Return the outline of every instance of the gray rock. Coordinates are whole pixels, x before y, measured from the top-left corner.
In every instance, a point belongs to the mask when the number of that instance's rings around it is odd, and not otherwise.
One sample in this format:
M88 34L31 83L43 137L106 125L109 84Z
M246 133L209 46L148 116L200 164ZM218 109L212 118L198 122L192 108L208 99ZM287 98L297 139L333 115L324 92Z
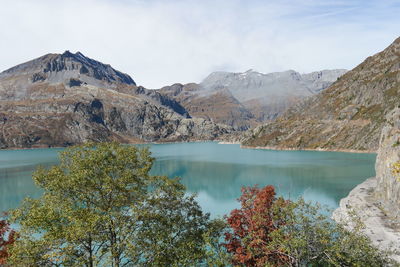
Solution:
M377 178L374 177L367 180L352 190L347 197L341 200L339 208L334 211L332 218L336 221L343 224L350 229L354 228L356 224L355 220L360 220L364 225L363 229L361 229L362 233L369 237L374 245L381 249L388 250L397 250L397 252L391 256L394 260L400 262L400 238L399 223L398 219L391 217L392 214L383 208L380 202L381 199L375 195L378 182Z
M380 146L378 150L378 154L376 164L377 182L377 186L375 193L379 199L381 199L385 209L398 219L399 228L400 230L400 177L394 174L393 173L393 164L400 161L400 108L396 108L385 117L387 121L383 128L380 140Z

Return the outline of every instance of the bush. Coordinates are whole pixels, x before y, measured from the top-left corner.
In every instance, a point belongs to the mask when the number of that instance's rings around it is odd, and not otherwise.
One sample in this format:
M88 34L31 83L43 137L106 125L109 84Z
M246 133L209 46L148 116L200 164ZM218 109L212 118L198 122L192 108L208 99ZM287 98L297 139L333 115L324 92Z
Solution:
M353 231L346 230L344 226L336 223L327 216L327 211L318 206L306 202L302 199L295 201L286 200L281 197L277 198L273 186L268 186L260 189L256 187L244 188L240 200L242 208L232 211L227 219L231 230L225 234L226 238L225 246L232 257L232 263L236 266L385 266L389 264L388 252L383 252L372 246L369 239L361 234L357 228Z

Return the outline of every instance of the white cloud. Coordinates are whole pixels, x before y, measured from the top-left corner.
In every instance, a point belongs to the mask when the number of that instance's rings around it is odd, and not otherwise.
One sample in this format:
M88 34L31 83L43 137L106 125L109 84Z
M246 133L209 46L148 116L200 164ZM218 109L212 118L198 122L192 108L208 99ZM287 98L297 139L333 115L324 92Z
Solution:
M364 1L358 0L338 1L328 0L324 1L310 0L293 1L219 0L188 1L178 0L171 1L151 0L147 1L109 0L52 1L48 0L0 0L0 37L0 70L5 69L50 52L62 53L64 50L79 51L90 57L112 65L116 68L131 75L137 83L150 88L155 88L178 82L198 82L213 70L242 71L252 68L262 72L280 71L290 69L306 72L329 68L352 68L368 56L381 50L397 37L398 31L400 6L391 0L379 0Z

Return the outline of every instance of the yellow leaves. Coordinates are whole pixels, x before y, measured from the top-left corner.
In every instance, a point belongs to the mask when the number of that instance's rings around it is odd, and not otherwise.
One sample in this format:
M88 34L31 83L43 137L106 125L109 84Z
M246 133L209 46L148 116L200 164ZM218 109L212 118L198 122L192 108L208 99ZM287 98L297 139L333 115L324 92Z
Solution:
M392 170L393 176L394 174L397 178L397 181L400 182L400 161L398 161L392 164Z

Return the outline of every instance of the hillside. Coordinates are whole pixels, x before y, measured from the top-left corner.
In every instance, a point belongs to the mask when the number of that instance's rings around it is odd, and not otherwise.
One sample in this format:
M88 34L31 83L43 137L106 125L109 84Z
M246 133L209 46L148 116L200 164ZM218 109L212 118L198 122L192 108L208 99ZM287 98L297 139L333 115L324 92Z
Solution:
M17 66L0 73L0 144L0 148L63 146L90 141L116 140L127 143L158 141L209 140L231 131L231 127L216 124L212 121L200 118L192 118L184 108L177 102L155 91L136 86L134 80L128 75L113 69L110 65L106 65L85 56L79 52L74 54L67 51L62 54L49 54Z
M171 86L167 86L160 89L159 92L163 95L165 95L175 100L187 110L191 116L212 120L218 123L229 125L238 130L245 130L252 126L256 126L257 124L253 114L236 99L227 88L221 88L213 90L206 90L199 85L194 83L185 85L179 84L175 84Z
M257 147L268 147L282 149L337 149L341 150L345 149L367 151L377 151L381 130L386 120L384 116L399 104L400 73L400 38L398 38L385 50L369 58L352 70L343 75L338 81L320 93L294 106L274 121L258 127L250 133L250 137L243 141L243 145Z

